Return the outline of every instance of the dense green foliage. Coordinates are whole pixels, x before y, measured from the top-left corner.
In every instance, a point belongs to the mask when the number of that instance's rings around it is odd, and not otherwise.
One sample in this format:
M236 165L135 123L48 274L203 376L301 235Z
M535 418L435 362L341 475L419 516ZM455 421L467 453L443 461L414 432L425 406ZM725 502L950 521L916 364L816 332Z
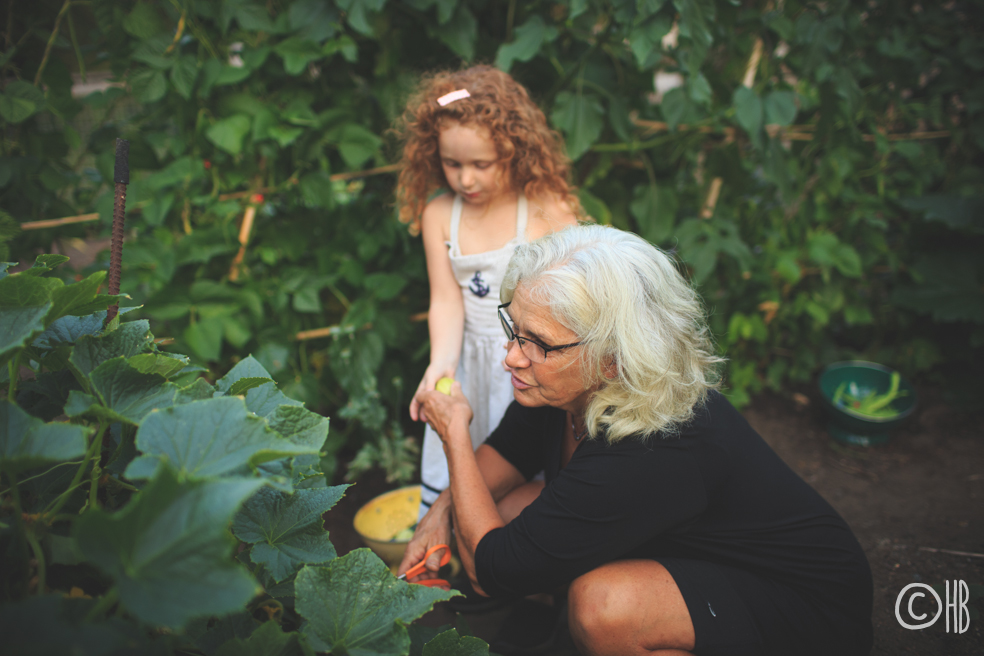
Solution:
M109 221L114 137L132 141L123 289L160 334L219 376L247 352L257 357L287 394L335 417L332 450L361 448L353 472L381 463L394 479L412 476L415 458L405 408L427 360L426 323L408 320L428 307L422 248L393 217L392 175L346 176L396 161L399 147L387 133L417 72L478 61L494 62L524 83L566 139L585 207L596 219L635 231L680 256L706 299L719 348L729 359L725 389L738 404L758 390L807 381L827 362L859 356L951 384L982 359L984 332L982 189L984 10L979 3L832 2L729 0L574 0L556 3L477 0L163 0L67 2L40 0L10 14L2 71L7 82L0 103L4 134L0 171L0 233L16 254L105 232ZM98 210L101 221L14 234L17 222L81 214ZM240 220L253 202L257 219L241 264L235 264ZM116 85L78 98L71 95L72 82L101 77ZM316 339L295 340L300 330L329 329Z
M408 654L412 645L407 625L453 593L398 581L380 559L365 548L338 558L323 526L323 516L343 495L347 485L329 487L320 463L329 422L283 394L255 358L244 358L213 386L186 357L159 352L146 320L106 322L106 307L118 298L97 293L104 271L69 286L50 274L64 256L41 256L32 268L10 275L0 269L0 362L10 374L28 366L36 375L23 381L5 376L6 395L0 401L0 472L5 500L0 525L0 629L7 654L217 654ZM487 644L449 629L415 654L488 654ZM433 632L415 629L418 643Z

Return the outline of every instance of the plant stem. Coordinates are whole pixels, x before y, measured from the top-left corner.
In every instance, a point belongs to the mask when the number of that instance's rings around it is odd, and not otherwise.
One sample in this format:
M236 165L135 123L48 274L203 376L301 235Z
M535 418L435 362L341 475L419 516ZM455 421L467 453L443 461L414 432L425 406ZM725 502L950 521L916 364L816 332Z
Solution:
M8 372L9 376L8 391L8 401L11 403L15 403L16 397L16 390L19 371L19 365L18 367L20 352L19 352L8 362Z
M92 622L103 615L117 602L119 595L118 589L115 586L105 593L85 617L84 622Z
M35 559L37 563L37 574L38 578L37 589L37 595L42 595L45 593L46 581L46 564L43 550L38 540L33 531L25 527L25 538L30 545L34 554Z
M40 64L33 83L37 87L41 80L43 72L46 66L59 30L61 21L63 17L67 12L71 4L71 0L65 0L63 5L56 18L53 29L48 41Z
M46 509L42 514L46 516L55 516L67 502L75 488L79 485L86 469L95 452L97 453L96 449L101 448L102 436L107 427L101 421L99 427L96 437L94 437L70 485L53 502L55 505Z
M11 496L14 507L16 522L22 533L25 542L30 546L36 560L38 569L38 594L43 594L45 583L45 563L43 551L32 531L24 520L24 514L16 475L12 472L8 472Z
M77 61L79 68L82 82L85 83L87 79L84 59L77 38L71 12L69 11L66 15L66 19L68 24L71 41L76 54Z
M98 432L94 441L96 445L93 456L93 465L90 477L89 504L90 508L98 507L98 501L97 496L99 479L102 473L101 464L101 454L103 437L106 431L102 430Z

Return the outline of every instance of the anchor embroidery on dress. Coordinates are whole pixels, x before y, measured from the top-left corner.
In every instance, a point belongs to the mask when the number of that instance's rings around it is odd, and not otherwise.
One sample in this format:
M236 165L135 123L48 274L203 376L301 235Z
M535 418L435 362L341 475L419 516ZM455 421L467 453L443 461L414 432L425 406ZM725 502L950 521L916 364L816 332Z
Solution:
M481 298L486 296L489 292L490 288L482 278L480 271L477 271L473 277L469 286L469 290L477 296Z

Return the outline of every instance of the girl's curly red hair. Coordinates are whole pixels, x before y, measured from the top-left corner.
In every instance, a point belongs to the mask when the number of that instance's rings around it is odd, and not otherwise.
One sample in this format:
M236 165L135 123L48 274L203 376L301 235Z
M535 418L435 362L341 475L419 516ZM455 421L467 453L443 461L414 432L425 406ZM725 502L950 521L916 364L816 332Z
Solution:
M443 71L425 75L409 102L395 129L404 145L396 193L401 221L409 224L411 233L419 233L420 217L429 195L437 189L446 186L438 146L439 131L451 122L469 126L480 126L489 130L500 160L504 164L512 189L521 190L529 199L554 194L567 204L577 216L583 214L574 187L569 183L570 165L560 135L548 126L545 115L530 98L525 88L506 73L485 64L454 72ZM440 96L465 88L471 96L442 106L436 101Z

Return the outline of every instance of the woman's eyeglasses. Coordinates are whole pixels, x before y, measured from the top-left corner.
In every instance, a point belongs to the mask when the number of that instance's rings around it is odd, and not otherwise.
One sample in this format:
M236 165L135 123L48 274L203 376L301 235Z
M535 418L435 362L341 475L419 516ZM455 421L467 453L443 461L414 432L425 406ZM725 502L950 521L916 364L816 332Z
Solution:
M531 339L516 335L504 310L511 304L509 302L498 306L498 315L503 328L509 342L515 340L519 342L520 348L526 357L535 363L544 363L549 352L581 345L582 342L553 346L547 346Z

